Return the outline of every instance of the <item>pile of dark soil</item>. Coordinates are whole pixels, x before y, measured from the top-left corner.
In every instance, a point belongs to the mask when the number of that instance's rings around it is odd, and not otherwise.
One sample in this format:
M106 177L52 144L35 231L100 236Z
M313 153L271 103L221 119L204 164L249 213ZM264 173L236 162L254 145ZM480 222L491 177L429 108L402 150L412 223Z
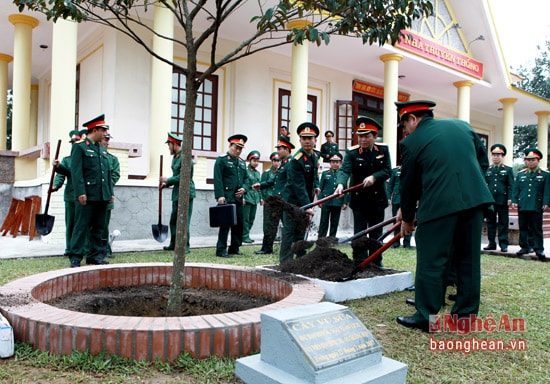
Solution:
M314 250L299 258L284 263L274 268L282 272L298 274L309 277L329 281L337 281L342 278L349 276L355 268L355 263L344 253L334 248L317 246ZM377 266L370 264L354 276L355 279L376 277L401 272L396 270L377 267Z
M56 307L73 311L96 314L116 316L165 317L170 287L157 285L143 285L131 287L110 287L73 293L46 303ZM211 290L205 287L200 288L184 288L183 294L182 310L180 316L189 316L221 313L245 310L271 304L277 300L266 296L256 296L251 294L229 290Z
M277 195L271 195L266 200L266 204L270 205L273 209L273 211L285 211L287 215L289 215L295 223L297 230L302 231L306 231L310 223L310 219L308 215L304 210L297 206L289 203L284 200L281 196Z

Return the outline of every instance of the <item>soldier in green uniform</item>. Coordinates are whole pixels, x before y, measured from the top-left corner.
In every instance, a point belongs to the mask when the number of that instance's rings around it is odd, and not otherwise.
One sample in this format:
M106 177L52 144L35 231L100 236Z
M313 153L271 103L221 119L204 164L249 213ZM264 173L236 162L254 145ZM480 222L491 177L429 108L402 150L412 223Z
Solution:
M448 265L452 260L457 274L457 297L450 313L461 319L459 326L465 331L469 330L468 320L471 315L477 315L479 309L481 272L480 273L481 233L484 212L494 201L484 179L484 172L489 165L485 148L479 137L466 121L455 119L433 119L434 101L420 101L396 102L399 118L408 136L401 142L402 165L400 179L401 208L397 218L401 223L401 235L412 235L417 220L416 239L417 261L415 281L415 300L416 312L411 316L399 316L395 321L404 326L428 331L430 314L435 316L443 305L447 282Z
M550 174L539 167L539 163L543 156L541 152L535 148L529 148L525 150L524 157L526 168L518 172L514 184L512 198L513 207L518 209L518 219L520 234L519 240L520 250L515 254L522 256L530 253L530 248L532 248L539 259L544 262L548 260L545 255L544 251L543 226L543 212L547 209L550 204Z
M69 255L71 267L79 267L83 258L86 257L86 263L96 265L109 263L102 256L103 245L102 240L106 219L107 205L114 200L108 151L100 143L106 127L104 115L101 115L83 124L87 129L86 137L83 141L73 144L71 154L71 175L76 199L75 206L75 223L70 245ZM87 238L89 251L86 250L86 240Z
M354 224L354 233L359 232L384 220L385 209L388 205L388 200L386 194L386 180L391 176L391 165L390 154L387 146L375 144L378 137L378 131L382 128L378 122L371 118L361 116L356 120L358 144L347 149L337 180L338 184L335 193L341 194L349 179L351 185L362 183L364 187L351 193L350 206L353 212ZM375 249L366 249L361 254L357 253L355 262L360 263L367 258L370 251L374 253ZM377 239L382 233L383 228L370 232L369 238ZM382 255L373 260L374 265L382 266Z
M325 133L325 137L327 141L321 145L320 154L321 158L322 158L324 163L330 163L330 158L335 155L339 153L338 145L334 141L334 132L328 129Z
M179 188L181 167L182 155L181 143L183 138L168 131L168 136L166 142L171 155L173 156L171 165L172 173L171 177L162 176L159 180L161 189L172 187L172 194L171 198L172 202L172 207L169 225L171 235L169 245L163 247L164 250L170 251L175 249L177 222L177 216L179 196ZM191 159L190 192L188 207L187 230L187 242L185 250L186 254L190 253L190 224L193 208L193 202L196 195L195 187L193 179L193 162Z
M63 185L66 178L67 182L64 192L65 216L65 227L66 225L65 237L66 247L64 255L69 256L70 242L74 226L75 218L75 198L70 171L71 157L66 155L59 163L59 160L54 161L54 166L56 174L54 180L52 188L52 192L58 191ZM78 130L72 130L69 134L71 145L80 140L80 135Z
M392 207L392 215L396 216L399 209L401 200L399 188L400 184L401 166L399 165L392 169L391 176L388 182L387 190L388 194L389 202ZM406 235L403 240L403 248L410 248L412 235ZM400 245L400 241L396 241L391 247L398 248ZM395 234L399 233L401 229L397 229L394 233Z
M261 192L268 191L264 196L268 197L267 193L281 196L286 184L287 179L286 166L291 158L290 153L295 147L286 136L280 136L276 146L277 152L272 154L272 163L276 161L274 156L279 159L276 170L258 184L253 185L253 188L263 190ZM273 246L276 236L279 224L282 219L282 211L269 204L264 204L264 225L263 227L264 235L261 249L255 252L255 254L269 254L273 253Z
M242 255L238 248L242 245L243 227L243 198L246 193L245 187L248 183L248 178L245 161L239 157L245 145L247 138L245 135L237 134L228 138L229 145L229 149L226 155L217 157L214 167L214 188L215 196L218 205L231 203L236 205L237 217L237 224L230 227L220 227L218 237L216 248L216 256L223 257L231 257L231 255ZM230 229L231 231L231 240L229 248L227 250L227 240Z
M261 192L252 188L252 185L261 182L261 175L257 168L259 164L260 156L260 152L253 150L247 156L247 160L249 164L247 168L248 182L246 186L246 195L243 200L243 243L252 243L255 241L250 238L250 231L254 223L257 210L257 206L261 203Z
M336 237L341 211L347 209L349 198L347 194L342 197L335 198L324 203L320 206L321 210L321 215L319 227L318 238L321 238L326 236L328 232L330 237ZM319 184L320 191L319 198L320 199L333 195L334 192L337 186L337 177L342 161L343 157L340 153L334 153L330 159L330 169L323 172L320 177ZM329 222L330 224L330 233L329 230Z
M113 258L112 251L109 241L109 228L112 210L114 209L114 200L108 204L107 208L106 217L106 221L103 236L103 245L104 249L103 253L104 257L108 257ZM113 191L114 193L114 187L120 178L120 165L119 161L117 157L108 152L109 157L109 161L111 172L111 179ZM102 146L108 149L110 140L112 137L109 132L107 127L104 133L101 143Z
M317 173L318 165L318 159L314 151L315 141L319 134L319 129L315 124L307 122L299 125L297 129L297 133L300 138L301 147L293 158L291 158L285 168L287 175L287 180L282 195L283 199L287 202L299 206L303 206L312 202L315 195L319 193ZM297 241L304 239L305 233L301 228L297 228L295 220L287 212L283 212L283 227L280 251L280 262L283 263L293 259L292 244ZM313 210L310 208L305 211L311 218L313 215ZM305 255L305 250L297 252L297 257Z
M507 252L509 241L508 237L509 223L509 207L511 203L512 194L514 181L514 177L512 168L503 164L503 159L507 152L505 146L501 144L495 144L490 148L491 154L492 164L485 173L485 180L495 200L494 209L486 211L486 216L488 244L483 250L496 250L496 243L495 238L497 234L497 222L498 224L498 242L502 252Z

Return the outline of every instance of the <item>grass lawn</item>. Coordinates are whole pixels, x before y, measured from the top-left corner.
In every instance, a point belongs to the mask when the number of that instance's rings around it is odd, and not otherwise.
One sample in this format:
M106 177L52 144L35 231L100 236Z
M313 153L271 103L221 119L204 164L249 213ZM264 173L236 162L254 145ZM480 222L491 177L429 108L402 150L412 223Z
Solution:
M550 359L550 264L505 257L482 255L482 302L479 316L486 321L491 315L498 323L507 316L511 319L518 318L525 320L525 330L521 332L483 332L461 336L453 333L428 334L402 327L395 322L395 316L412 314L415 309L405 304L405 298L414 297L413 292L399 292L343 303L351 309L371 331L384 348L383 355L409 365L407 383L549 383L548 367ZM68 356L55 356L35 351L26 345L16 344L16 356L0 360L0 383L224 383L241 383L234 376L234 360L213 358L198 362L183 354L173 363L143 363L107 355L95 356L78 353ZM66 268L69 262L63 257L49 257L0 260L0 285L21 277L54 269ZM278 258L273 255L258 256L252 254L256 247L242 247L245 255L231 259L216 258L212 249L193 249L186 261L251 266L278 263ZM453 351L431 351L430 345L462 341L471 344L473 339L486 340L493 344L501 340L509 347L519 340L525 343L525 351L472 351L468 353ZM385 267L415 271L415 251L398 248L385 251L384 261ZM117 254L113 262L172 262L172 252L157 252ZM344 252L351 253L349 248L341 247Z

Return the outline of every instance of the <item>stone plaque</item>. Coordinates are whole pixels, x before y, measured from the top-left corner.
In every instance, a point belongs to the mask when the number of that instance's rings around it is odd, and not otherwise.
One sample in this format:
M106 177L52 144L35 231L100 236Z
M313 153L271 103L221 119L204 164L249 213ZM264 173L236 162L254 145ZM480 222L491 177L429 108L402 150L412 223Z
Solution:
M284 323L290 335L299 346L309 361L316 370L328 367L363 356L378 352L383 349L370 332L349 309L333 311L292 320L288 320Z

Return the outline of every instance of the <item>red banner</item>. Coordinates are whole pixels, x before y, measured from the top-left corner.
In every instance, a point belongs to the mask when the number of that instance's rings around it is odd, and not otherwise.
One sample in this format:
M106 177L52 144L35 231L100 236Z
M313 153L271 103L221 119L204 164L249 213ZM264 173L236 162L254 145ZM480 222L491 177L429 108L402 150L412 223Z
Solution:
M375 85L358 80L353 80L353 91L355 91L374 96L381 98L383 98L384 94L384 88L380 86ZM398 102L404 102L409 100L410 95L404 93L398 92Z

